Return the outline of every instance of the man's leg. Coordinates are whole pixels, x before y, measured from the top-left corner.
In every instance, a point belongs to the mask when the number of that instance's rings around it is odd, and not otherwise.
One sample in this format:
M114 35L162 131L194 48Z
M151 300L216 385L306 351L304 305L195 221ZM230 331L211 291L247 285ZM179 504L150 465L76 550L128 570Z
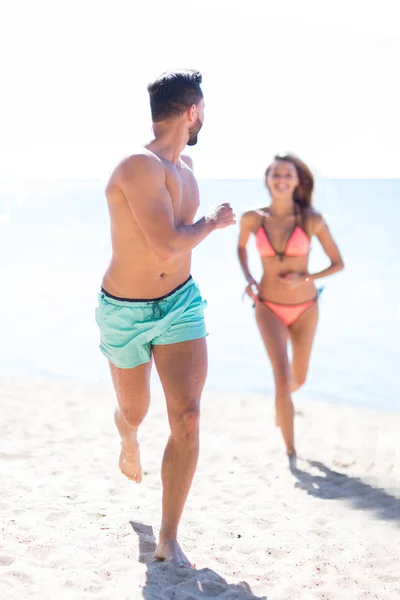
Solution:
M121 451L119 465L121 472L136 483L140 483L142 479L142 472L137 434L138 428L142 422L148 410L150 399L150 383L151 361L131 369L121 369L110 363L110 368L119 406L115 412L115 422L121 437Z
M196 468L199 450L199 427L200 399L207 373L207 353L206 340L203 338L174 344L153 346L153 355L166 398L171 434L165 450L162 467L163 498L162 507L162 519L159 543L156 550L156 558L167 560L179 566L190 566L190 563L178 545L177 538L178 527Z

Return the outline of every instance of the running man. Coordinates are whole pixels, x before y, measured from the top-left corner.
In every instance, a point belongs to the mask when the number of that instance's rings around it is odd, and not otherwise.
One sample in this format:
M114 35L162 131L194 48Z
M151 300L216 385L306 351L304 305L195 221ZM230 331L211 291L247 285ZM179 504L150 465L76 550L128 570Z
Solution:
M165 393L171 433L162 461L162 518L159 541L155 554L156 558L181 566L192 566L177 542L178 527L196 468L199 450L199 406L207 371L206 331L203 314L206 305L195 282L190 276L192 250L216 229L222 229L235 223L233 211L228 203L211 208L204 217L194 223L194 218L199 206L199 192L190 159L180 155L186 145L195 145L204 119L204 102L201 88L202 76L198 71L184 70L164 73L148 87L155 139L120 163L113 172L106 188L112 235L112 259L103 279L96 316L100 331L100 349L108 359L119 406L115 413L115 422L121 437L120 469L130 480L141 483L142 475L137 434L150 404L150 375L153 358Z

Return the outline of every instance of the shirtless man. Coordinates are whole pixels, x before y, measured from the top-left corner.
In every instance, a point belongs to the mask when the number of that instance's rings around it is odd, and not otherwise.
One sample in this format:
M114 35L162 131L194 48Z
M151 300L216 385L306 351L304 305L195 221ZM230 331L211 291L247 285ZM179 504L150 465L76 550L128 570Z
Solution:
M115 422L121 437L121 450L119 466L123 474L138 484L142 478L137 432L148 410L150 399L150 371L154 360L165 394L171 433L164 454L162 466L163 499L160 535L155 556L179 566L191 566L176 540L178 527L194 474L199 453L199 404L207 372L206 332L203 313L206 304L190 274L192 249L216 229L222 229L235 223L233 211L227 203L209 209L206 216L193 223L199 204L199 192L189 159L180 155L185 146L195 144L204 119L204 101L200 85L203 79L198 71L185 70L165 73L148 87L155 139L120 163L111 176L106 189L112 236L112 259L103 279L96 316L100 331L100 350L108 358L119 407L115 413Z

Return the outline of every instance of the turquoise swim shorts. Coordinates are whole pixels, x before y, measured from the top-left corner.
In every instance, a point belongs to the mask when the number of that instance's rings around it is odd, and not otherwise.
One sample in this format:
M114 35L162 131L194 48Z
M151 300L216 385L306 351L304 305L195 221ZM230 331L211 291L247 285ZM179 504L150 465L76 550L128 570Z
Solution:
M202 297L197 283L190 276L187 281L165 296L156 299L144 300L123 299L111 295L102 288L99 297L99 304L96 310L96 320L100 330L100 349L112 364L120 368L133 368L151 360L151 349L153 345L167 345L202 338L207 336L203 312L207 304Z

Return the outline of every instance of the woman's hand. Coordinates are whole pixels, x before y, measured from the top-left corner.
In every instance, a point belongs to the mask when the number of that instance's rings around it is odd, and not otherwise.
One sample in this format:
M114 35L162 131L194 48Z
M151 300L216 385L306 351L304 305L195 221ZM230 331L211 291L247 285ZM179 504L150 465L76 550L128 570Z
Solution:
M302 285L310 280L307 274L302 274L294 272L286 273L287 274L278 275L278 279L286 286L291 289L295 289Z
M257 283L253 278L249 280L248 279L248 284L245 289L245 293L255 302L258 300L259 292L259 288Z

